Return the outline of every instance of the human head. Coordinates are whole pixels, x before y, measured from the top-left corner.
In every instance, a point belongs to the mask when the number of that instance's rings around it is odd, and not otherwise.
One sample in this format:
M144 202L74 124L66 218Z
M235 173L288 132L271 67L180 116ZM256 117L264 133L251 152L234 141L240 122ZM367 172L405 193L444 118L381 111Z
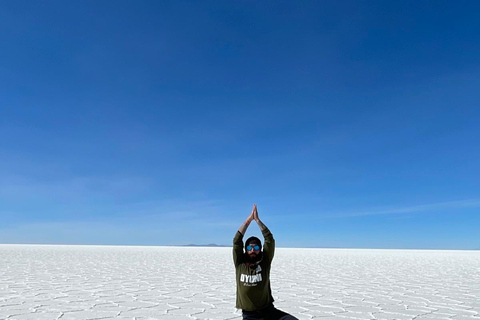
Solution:
M260 239L259 239L255 237L249 237L245 243L245 254L246 260L248 263L255 264L262 260L263 255L261 250L262 246ZM258 251L253 249L249 251L248 251L247 247L250 246L255 246L257 245L260 247Z
M252 236L247 239L245 243L245 252L248 252L247 247L247 246L252 245L250 246L258 245L260 248L260 252L262 249L262 244L260 239L254 236Z

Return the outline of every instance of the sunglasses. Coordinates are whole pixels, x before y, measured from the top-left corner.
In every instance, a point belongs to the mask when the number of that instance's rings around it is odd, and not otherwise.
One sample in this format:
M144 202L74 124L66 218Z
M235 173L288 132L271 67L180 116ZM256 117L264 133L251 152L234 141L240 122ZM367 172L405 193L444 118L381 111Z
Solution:
M257 245L256 245L253 247L249 245L249 246L246 247L247 251L249 251L253 249L257 251L261 248Z

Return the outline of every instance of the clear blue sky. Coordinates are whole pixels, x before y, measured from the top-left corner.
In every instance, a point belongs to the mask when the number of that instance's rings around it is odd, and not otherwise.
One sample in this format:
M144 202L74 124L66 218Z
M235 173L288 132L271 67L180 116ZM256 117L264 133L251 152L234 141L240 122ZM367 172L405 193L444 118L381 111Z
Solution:
M171 245L197 243L228 244L256 202L263 222L274 232L278 246L480 249L480 123L480 1L49 1L0 1L0 243ZM259 235L258 227L252 224L248 234Z

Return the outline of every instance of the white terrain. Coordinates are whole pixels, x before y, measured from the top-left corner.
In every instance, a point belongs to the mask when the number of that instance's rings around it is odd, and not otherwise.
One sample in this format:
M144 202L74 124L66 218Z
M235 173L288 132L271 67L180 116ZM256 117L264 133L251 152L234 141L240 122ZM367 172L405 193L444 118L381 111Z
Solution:
M0 319L17 320L129 319L134 320L161 319L241 319L241 312L235 309L235 277L230 248L182 247L65 246L15 245L0 245ZM431 319L480 320L480 251L377 250L343 249L304 249L278 248L273 262L271 280L275 306L301 319L391 319L410 320Z

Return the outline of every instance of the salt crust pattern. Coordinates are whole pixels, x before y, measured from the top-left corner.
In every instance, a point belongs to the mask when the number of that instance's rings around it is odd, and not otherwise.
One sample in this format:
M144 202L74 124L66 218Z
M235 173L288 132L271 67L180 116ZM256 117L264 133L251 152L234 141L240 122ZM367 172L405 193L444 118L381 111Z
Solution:
M231 248L69 246L0 245L0 319L17 320L61 320L126 319L132 320L163 319L241 319L241 313L235 309L235 284ZM343 249L296 249L278 248L272 267L272 287L276 307L292 314L301 319L360 319L408 320L433 319L480 320L480 251L363 250Z

